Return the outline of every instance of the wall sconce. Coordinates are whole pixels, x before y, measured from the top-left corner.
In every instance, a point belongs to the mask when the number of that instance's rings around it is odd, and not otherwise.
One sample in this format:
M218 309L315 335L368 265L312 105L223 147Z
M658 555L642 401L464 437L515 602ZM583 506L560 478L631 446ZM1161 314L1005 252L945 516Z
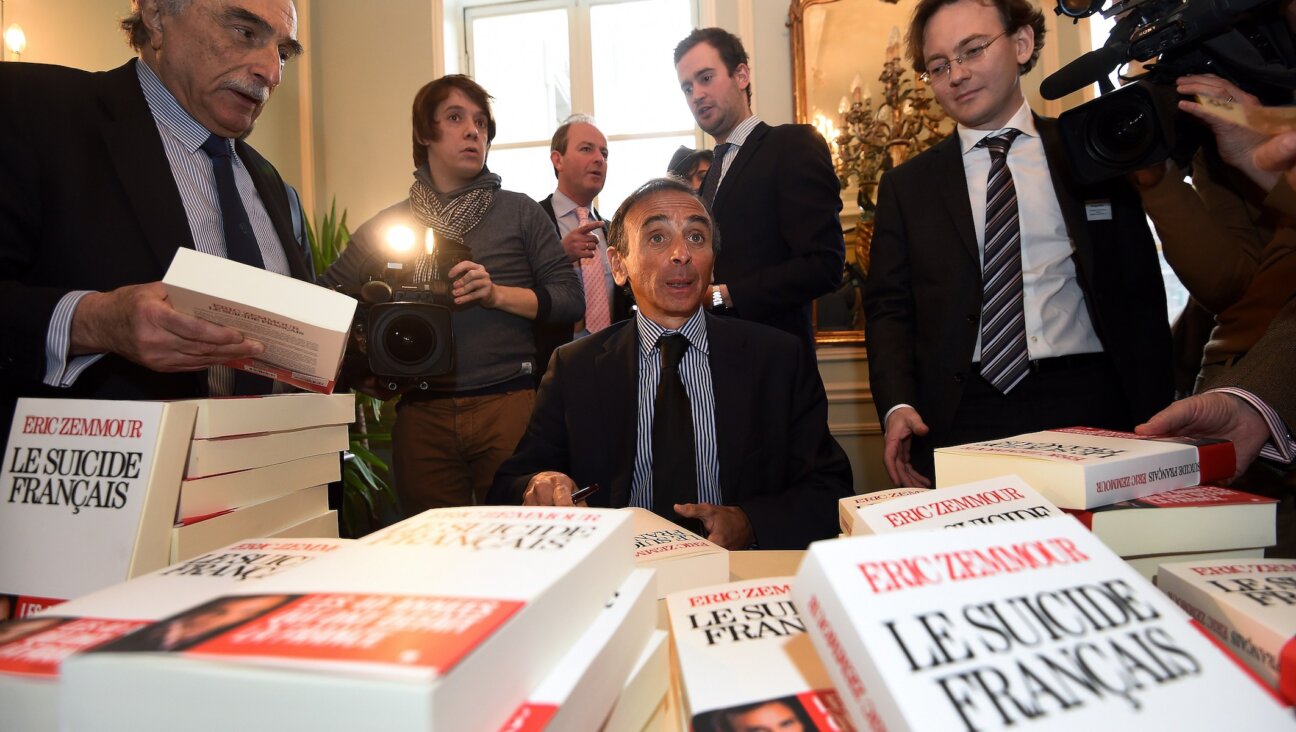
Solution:
M15 60L20 60L21 55L25 50L27 41L24 30L16 23L8 27L3 34L4 44L5 48L12 52L15 56Z

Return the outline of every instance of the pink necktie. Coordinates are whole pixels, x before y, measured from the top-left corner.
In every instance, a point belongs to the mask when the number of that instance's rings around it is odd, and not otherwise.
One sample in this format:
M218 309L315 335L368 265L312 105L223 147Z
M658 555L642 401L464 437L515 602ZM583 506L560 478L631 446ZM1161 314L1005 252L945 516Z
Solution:
M605 278L605 273L596 246L594 257L580 260L580 266L584 287L586 306L585 326L589 333L594 333L610 325L610 317L609 300ZM579 226L590 222L587 207L575 207Z

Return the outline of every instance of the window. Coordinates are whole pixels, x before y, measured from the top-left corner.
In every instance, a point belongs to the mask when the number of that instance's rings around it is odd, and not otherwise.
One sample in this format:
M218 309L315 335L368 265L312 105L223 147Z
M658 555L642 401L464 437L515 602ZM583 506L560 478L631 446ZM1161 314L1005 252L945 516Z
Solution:
M693 0L537 0L470 7L464 11L468 72L492 94L498 132L488 159L489 168L503 177L505 187L541 200L554 190L555 180L549 157L549 142L556 127L573 112L591 114L609 142L609 168L603 193L595 203L608 218L626 195L649 178L664 175L668 161L678 146L698 147L702 140L681 94L672 61L673 47L694 28Z

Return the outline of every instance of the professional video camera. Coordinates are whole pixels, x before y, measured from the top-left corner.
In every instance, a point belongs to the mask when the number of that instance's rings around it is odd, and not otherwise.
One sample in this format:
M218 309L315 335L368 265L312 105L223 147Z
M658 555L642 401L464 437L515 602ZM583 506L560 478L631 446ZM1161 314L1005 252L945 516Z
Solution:
M1209 131L1191 116L1178 114L1175 80L1182 75L1210 73L1226 79L1269 103L1291 103L1291 89L1296 88L1296 57L1291 32L1277 11L1282 0L1119 0L1101 14L1105 17L1121 16L1102 48L1086 53L1045 79L1040 88L1043 97L1054 100L1097 82L1103 95L1060 115L1059 126L1078 181L1090 184L1173 158L1184 166ZM1057 13L1077 19L1098 13L1107 0L1058 0ZM1112 70L1130 61L1151 62L1135 82L1114 90L1108 78Z
M470 251L461 244L427 230L421 247L412 229L398 226L387 232L387 250L378 252L361 269L366 279L356 292L345 286L339 289L359 299L343 369L347 374L371 374L389 390L402 391L411 387L426 389L428 378L448 373L454 366L454 350L451 314L454 307L451 281L446 274L454 265L469 258Z

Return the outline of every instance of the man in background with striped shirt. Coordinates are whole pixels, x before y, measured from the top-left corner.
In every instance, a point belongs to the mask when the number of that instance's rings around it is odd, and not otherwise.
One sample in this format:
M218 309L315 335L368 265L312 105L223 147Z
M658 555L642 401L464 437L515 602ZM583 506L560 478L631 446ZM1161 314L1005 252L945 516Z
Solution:
M140 57L115 70L95 73L48 65L0 64L0 303L6 315L0 334L0 423L5 424L18 396L136 399L174 398L233 393L236 381L229 368L208 368L264 349L233 330L174 312L159 281L178 247L188 247L301 278L310 278L308 259L296 240L287 189L274 168L243 141L281 78L284 62L300 52L292 0L137 0L122 26ZM241 393L268 389L268 381Z
M682 181L661 179L651 181L626 198L608 228L609 256L617 284L629 284L639 309L633 317L558 349L541 385L529 426L514 455L499 468L488 502L536 505L571 505L577 487L601 486L581 503L607 507L643 506L728 548L798 549L837 534L837 500L853 492L850 464L827 427L827 402L818 371L810 367L797 337L764 325L711 315L703 309L718 244L713 220L697 195Z

